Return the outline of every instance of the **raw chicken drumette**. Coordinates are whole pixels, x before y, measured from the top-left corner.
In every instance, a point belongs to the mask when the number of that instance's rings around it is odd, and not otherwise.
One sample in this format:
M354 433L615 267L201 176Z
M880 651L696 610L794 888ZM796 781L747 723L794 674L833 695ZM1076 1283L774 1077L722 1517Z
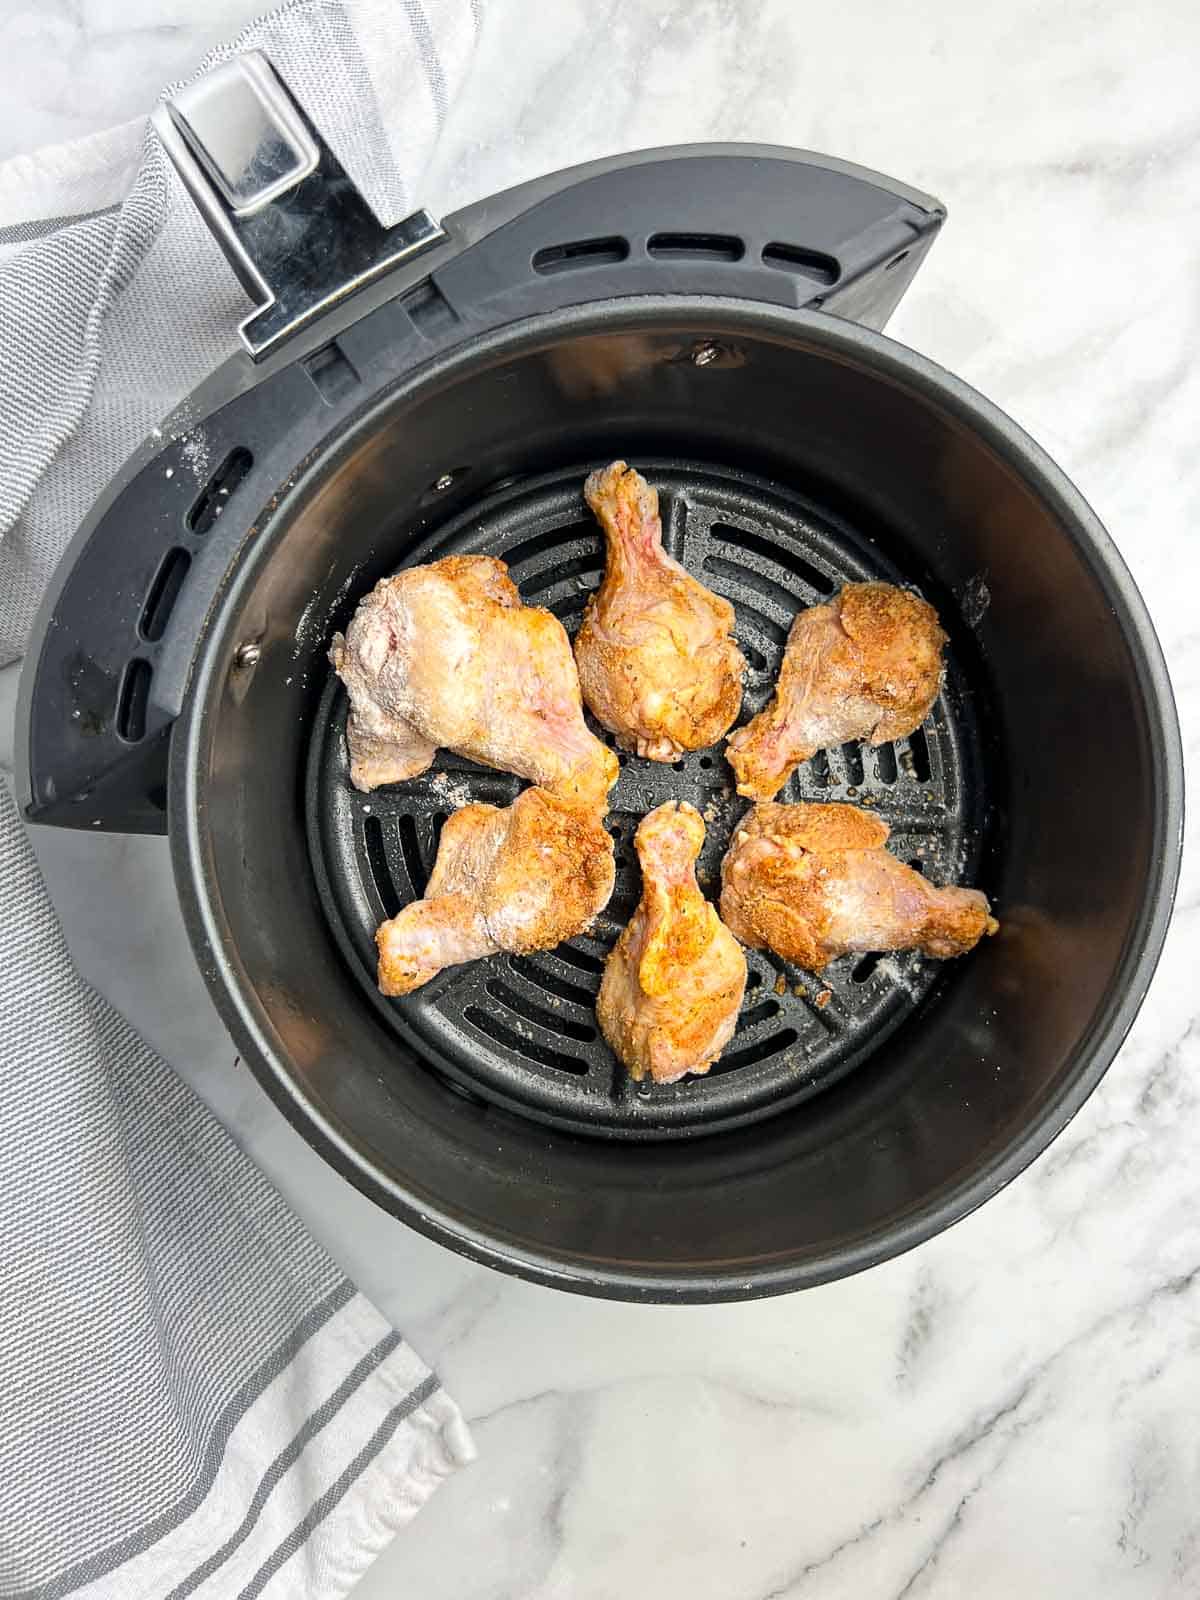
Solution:
M649 1075L658 1082L673 1082L688 1073L705 1073L733 1034L746 982L746 961L741 949L697 886L693 867L705 836L704 824L695 808L683 802L663 804L643 818L634 839L644 878L642 900L608 958L597 1002L597 1015L605 1038L635 1080Z
M717 742L732 724L740 707L745 662L733 637L734 613L730 603L712 593L663 550L657 492L621 460L588 477L584 495L606 534L607 558L603 583L590 600L574 646L584 701L597 719L637 755L664 762Z
M831 602L800 612L791 628L774 696L767 708L731 737L726 748L740 794L762 800L773 798L796 767L820 749L861 738L875 746L912 733L926 717L940 688L945 637L934 609L918 596L885 583L848 583Z
M722 867L721 913L728 927L750 948L769 948L788 961L815 972L845 953L917 948L936 959L963 955L998 927L983 892L956 887L936 888L884 849L890 830L880 818L849 804L762 804L757 805L740 824Z
M596 811L568 803L536 787L526 790L507 808L472 803L451 814L443 828L436 860L423 899L409 904L377 930L378 983L385 996L405 995L429 981L441 969L503 951L516 953L547 949L582 932L609 900L614 882L613 842Z
M379 583L361 602L345 636L336 635L329 655L351 698L348 738L353 784L363 791L425 772L439 747L529 779L563 798L602 810L619 770L616 758L586 727L570 643L560 622L547 610L524 606L503 562L487 556L457 556L409 569Z

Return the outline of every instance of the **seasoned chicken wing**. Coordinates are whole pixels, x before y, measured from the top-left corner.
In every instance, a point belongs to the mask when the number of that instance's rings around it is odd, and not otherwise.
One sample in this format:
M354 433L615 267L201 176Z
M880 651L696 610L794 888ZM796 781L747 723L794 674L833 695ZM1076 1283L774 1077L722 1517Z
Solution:
M742 821L722 865L721 913L730 929L750 948L769 948L787 960L814 972L845 953L918 948L929 956L944 959L964 954L999 927L982 892L958 887L938 888L885 850L890 828L879 818L848 803L794 804L760 803Z
M380 582L362 601L344 637L336 634L329 657L351 696L348 732L352 782L362 790L417 775L428 768L438 747L530 779L563 798L602 809L619 770L615 755L586 728L571 645L560 622L549 611L524 606L503 562L486 556L456 556L407 570Z
M767 708L730 737L726 751L741 794L760 800L773 798L796 767L820 749L860 738L876 745L910 734L926 717L941 686L943 649L946 639L933 608L920 597L882 582L847 584L831 602L800 612L791 628L774 696Z
M587 478L584 495L606 534L607 558L604 580L589 602L574 646L584 700L592 714L628 748L649 759L670 763L684 751L701 749L718 741L733 723L740 708L745 661L733 637L734 611L726 600L712 593L663 550L657 492L621 460Z
M426 983L440 970L502 951L523 952L547 949L582 932L610 899L614 879L613 843L597 811L562 800L535 786L523 792L508 808L469 803L451 815L443 828L436 860L423 899L409 904L377 930L379 989L387 996L405 995Z
M658 1082L673 1082L688 1073L705 1074L733 1034L746 982L746 961L740 947L698 888L693 867L706 833L699 813L686 802L663 804L643 818L634 840L644 876L641 902L608 958L597 1002L597 1014L603 1034L635 1080L649 1075Z

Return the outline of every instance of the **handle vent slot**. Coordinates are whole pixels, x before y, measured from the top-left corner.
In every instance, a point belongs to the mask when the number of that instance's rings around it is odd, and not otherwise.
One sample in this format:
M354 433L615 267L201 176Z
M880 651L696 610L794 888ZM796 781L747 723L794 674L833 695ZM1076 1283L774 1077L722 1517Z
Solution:
M138 625L139 635L148 642L156 642L162 638L192 561L188 552L180 547L173 547L164 555L149 589Z
M542 276L581 268L615 264L625 261L631 250L628 241L621 237L607 237L572 241L539 249L532 257L533 270Z
M648 240L647 251L651 257L680 260L706 260L736 262L745 256L745 243L740 237L729 235L693 233L657 233Z
M248 449L239 446L230 451L206 484L187 514L186 522L187 530L198 537L208 532L222 513L226 503L249 472L253 464L253 456Z
M829 286L835 284L841 275L839 263L830 255L782 242L772 242L763 248L762 260L765 265Z
M117 708L116 729L118 735L125 743L136 744L143 739L146 729L146 717L152 672L150 662L137 656L128 663L122 676Z

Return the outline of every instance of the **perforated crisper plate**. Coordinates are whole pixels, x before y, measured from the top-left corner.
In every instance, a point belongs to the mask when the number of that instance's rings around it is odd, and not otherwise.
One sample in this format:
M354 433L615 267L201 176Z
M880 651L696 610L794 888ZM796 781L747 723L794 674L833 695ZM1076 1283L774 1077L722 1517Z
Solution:
M749 953L749 984L735 1037L708 1075L665 1086L631 1083L599 1034L593 1007L605 957L641 893L632 836L642 815L667 799L689 799L707 820L707 840L699 862L700 883L716 899L719 867L736 821L745 809L719 747L666 766L623 755L608 824L616 843L617 876L613 898L590 932L550 952L493 958L445 972L409 998L385 1001L376 991L374 933L380 921L423 892L445 816L469 799L507 805L522 788L520 780L441 752L429 774L364 796L350 786L345 745L346 695L332 672L314 727L307 791L309 833L318 883L335 935L369 997L404 1041L461 1089L559 1126L609 1137L666 1138L742 1125L808 1098L854 1068L926 1000L945 968L912 954L839 960L818 979L762 953ZM799 608L823 601L845 581L876 577L905 583L874 543L837 518L762 481L704 466L638 460L637 464L660 493L667 549L737 609L737 637L749 663L742 720L758 712L770 695L790 623ZM779 799L844 799L871 806L892 828L891 849L938 882L973 881L979 852L977 758L968 692L952 652L945 689L924 727L908 740L874 750L854 744L812 758L789 782ZM456 553L487 553L504 559L526 602L550 608L573 635L603 567L603 540L581 497L589 462L547 478L522 480L494 493L412 550L409 565Z

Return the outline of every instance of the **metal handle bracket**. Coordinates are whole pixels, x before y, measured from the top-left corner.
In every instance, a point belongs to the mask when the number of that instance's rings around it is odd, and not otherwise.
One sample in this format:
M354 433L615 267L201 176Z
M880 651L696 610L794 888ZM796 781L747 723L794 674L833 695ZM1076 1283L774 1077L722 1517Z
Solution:
M238 329L246 349L256 361L275 350L284 339L385 272L446 238L441 226L423 209L385 229L262 53L251 51L235 56L155 109L152 121L161 143L245 290L257 304Z

